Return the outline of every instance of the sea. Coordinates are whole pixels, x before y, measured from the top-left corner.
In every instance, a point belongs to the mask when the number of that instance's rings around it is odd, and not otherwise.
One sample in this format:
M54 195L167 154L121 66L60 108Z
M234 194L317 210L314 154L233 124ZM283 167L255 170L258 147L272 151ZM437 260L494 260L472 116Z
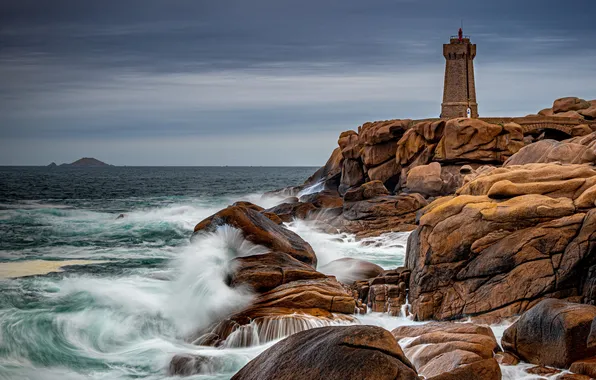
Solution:
M229 379L244 365L292 331L285 327L272 341L256 342L250 347L202 347L187 341L192 332L209 325L225 314L249 304L255 295L227 287L224 282L225 266L232 252L259 249L249 245L235 229L222 228L212 235L190 241L194 226L205 218L237 201L246 200L267 208L278 204L283 198L263 196L266 191L303 183L317 168L311 167L113 167L91 168L59 167L0 167L0 379L71 380L167 379L170 360L176 354L196 354L219 357L224 364L210 373L186 377L190 379ZM320 266L342 257L362 258L390 270L404 264L408 233L396 233L358 241L353 235L323 233L304 220L285 224L313 246ZM390 330L401 325L416 324L405 314L395 318L378 312L357 316L357 323L381 326ZM502 368L504 379L536 378L525 374L526 365ZM497 338L501 336L507 324L492 326ZM314 320L308 327L317 327Z

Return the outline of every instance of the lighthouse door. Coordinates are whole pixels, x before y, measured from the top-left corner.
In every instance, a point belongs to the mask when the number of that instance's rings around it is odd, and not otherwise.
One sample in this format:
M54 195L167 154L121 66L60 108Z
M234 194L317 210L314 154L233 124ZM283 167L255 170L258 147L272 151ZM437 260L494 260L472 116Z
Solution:
M471 109L468 107L466 112L467 118L471 118Z

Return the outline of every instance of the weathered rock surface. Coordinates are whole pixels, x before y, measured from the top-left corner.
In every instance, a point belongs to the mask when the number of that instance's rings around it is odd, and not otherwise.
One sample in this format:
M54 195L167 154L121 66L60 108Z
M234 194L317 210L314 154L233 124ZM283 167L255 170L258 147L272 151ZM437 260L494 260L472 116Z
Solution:
M234 376L233 380L304 380L321 379L333 380L356 379L379 380L418 380L418 376L391 334L382 328L371 326L348 326L344 327L324 327L301 332L288 337L262 353L250 362Z
M220 346L232 334L237 331L244 333L252 334L256 332L252 327L243 332L243 326L250 324L255 324L259 327L267 324L278 317L292 317L296 320L302 320L314 317L322 318L329 321L338 320L354 320L351 316L355 310L355 301L351 293L338 282L331 278L319 278L307 280L298 280L282 284L258 296L249 307L221 321L207 330L199 333L192 338L196 344ZM235 345L236 347L248 344L254 340L249 336L242 339ZM308 324L304 324L304 328L308 328Z
M566 141L560 142L555 140L545 139L524 147L505 162L504 166L521 165L532 163L540 163L557 162L571 164L596 163L596 150L585 145Z
M372 181L346 193L344 200L341 229L351 233L355 233L358 237L371 236L377 236L383 233L399 231L408 231L415 228L416 211L429 204L422 195L416 193L408 194L402 194L394 196L387 195L388 191L383 185L381 181Z
M383 269L379 266L373 263L364 260L352 258L341 258L318 268L320 272L330 276L334 276L340 282L350 285L357 281L363 280L375 277L383 273Z
M523 360L535 364L560 368L569 368L574 361L591 358L596 355L596 346L589 347L588 340L592 323L596 315L596 306L571 303L555 299L547 299L542 301L525 313L511 326L505 332L502 339L503 348L507 351L511 351Z
M273 251L286 253L300 261L310 265L315 266L317 261L314 251L311 246L296 234L289 230L277 224L259 212L250 208L239 206L230 206L205 219L195 226L193 236L197 235L204 232L214 232L220 227L226 225L239 229L242 233L245 239L255 244L261 245L268 248Z
M403 348L405 354L417 370L419 374L428 379L464 379L493 380L501 379L501 372L498 364L493 355L500 349L490 328L469 323L439 323L435 322L424 325L398 327L391 332Z
M392 316L396 316L400 315L402 306L406 303L407 289L407 284L409 281L410 271L402 267L392 270L384 271L376 277L355 282L354 287L357 299L374 312L379 312L386 313Z
M234 258L230 263L231 271L228 280L228 285L234 287L243 286L247 286L253 291L260 293L266 292L275 288L280 285L299 280L325 278L325 275L314 270L313 267L300 261L285 253L275 252L265 254Z
M596 378L596 356L591 358L581 359L571 364L569 370L574 373L583 375L588 376L591 378Z
M417 166L408 171L406 183L402 191L409 192L419 193L427 197L433 197L443 195L453 194L462 183L464 173L461 172L461 167L448 166L442 167L438 162L433 162L429 164Z
M168 374L174 376L189 376L199 374L214 374L221 370L225 365L225 364L221 357L184 354L182 354L173 356L168 369Z
M446 123L444 134L435 152L434 157L436 161L447 161L496 162L503 162L510 156L518 151L524 146L523 139L523 131L520 125L512 123L501 125L490 124L477 119L460 118L450 120Z
M552 109L554 113L560 113L570 111L576 111L592 107L590 103L583 99L575 97L564 97L566 98L561 98L554 101Z
M532 164L490 169L480 174L458 190L458 196L438 199L424 209L417 230L410 235L406 259L407 267L412 270L409 295L414 316L420 320L442 320L489 314L496 317L507 317L522 313L544 298L576 298L593 303L596 295L596 282L594 278L596 259L593 254L596 244L596 170L585 165Z

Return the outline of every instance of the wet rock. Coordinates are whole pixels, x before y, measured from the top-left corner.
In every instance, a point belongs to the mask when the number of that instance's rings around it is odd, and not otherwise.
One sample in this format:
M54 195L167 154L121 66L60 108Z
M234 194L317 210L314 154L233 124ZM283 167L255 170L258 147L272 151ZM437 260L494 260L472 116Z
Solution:
M233 206L244 207L260 212L264 210L264 208L250 202L246 201L238 201L233 204Z
M596 284L585 279L594 277L590 268L594 264L590 253L596 243L596 210L594 203L596 192L596 171L585 165L530 164L505 168L495 168L478 176L458 190L458 196L439 199L425 208L416 231L410 235L406 259L407 266L412 272L409 289L413 312L418 320L443 320L490 314L495 317L509 317L526 311L543 298L552 297L556 298L583 297L586 302L592 302Z
M507 366L514 366L518 364L519 364L520 360L514 355L508 352L500 352L495 354L495 358L500 365Z
M407 289L407 284L409 281L410 271L402 267L392 270L384 271L375 277L370 278L366 280L362 280L354 282L354 288L357 298L363 302L367 307L374 312L382 312L394 316L400 315L402 306L406 303Z
M573 362L569 368L570 371L574 373L583 375L588 376L591 378L596 378L596 356L591 358L583 359Z
M314 270L312 266L306 264L298 260L287 254L279 252L271 252L266 254L249 256L236 258L232 260L230 266L232 269L228 279L228 285L233 287L242 286L247 286L252 290L258 293L263 293L273 289L280 285L294 281L321 278L325 278L325 275Z
M351 292L334 279L330 278L321 278L317 279L292 281L276 287L269 291L258 296L249 307L219 322L205 331L196 334L190 339L197 344L205 345L209 343L213 345L220 345L234 333L243 332L244 326L247 326L250 334L254 334L254 329L248 325L262 326L280 318L292 317L290 323L301 325L305 328L312 327L303 322L319 318L324 321L335 321L339 320L354 321L352 315L355 310L356 304ZM239 348L245 344L250 344L251 340L246 337L234 346ZM280 338L274 334L269 340ZM293 333L299 327L294 327ZM261 340L261 344L265 342Z
M506 330L502 339L502 344L504 349L513 353L524 361L543 366L550 366L560 368L569 368L572 363L579 360L589 358L596 355L596 347L588 347L587 342L592 322L596 316L596 306L571 303L555 299L547 299L542 301L521 316L519 320Z
M289 230L277 224L262 214L249 208L236 206L230 206L205 219L195 226L193 237L203 233L215 232L220 227L226 225L239 229L242 233L245 239L255 244L261 245L270 249L273 251L286 253L297 259L314 267L317 261L315 253L311 246L296 234Z
M308 218L310 213L318 208L311 203L296 202L294 203L283 203L268 209L264 211L266 212L276 214L282 221L288 223L296 219L301 219L303 220Z
M490 328L469 323L439 323L435 322L424 325L398 327L391 332L403 348L405 354L417 370L419 374L428 379L476 379L480 380L501 379L501 373L498 363L492 356L500 349Z
M312 194L305 195L300 198L300 202L306 203L310 203L317 208L337 208L343 206L343 199L339 195L338 191L325 190L320 192Z
M346 219L350 220L371 219L375 219L383 217L399 216L414 212L429 204L420 194L413 193L411 194L402 194L394 196L381 196L356 202L348 202L344 203L343 214Z
M318 268L319 271L328 275L335 276L337 280L345 284L352 284L356 281L368 279L379 275L384 272L381 267L373 263L364 260L351 258L341 258Z
M548 377L561 373L561 370L555 368L551 368L542 366L533 366L535 367L528 368L526 371L527 373L541 376Z
M173 376L188 376L200 374L213 374L219 372L224 365L222 358L211 356L184 354L174 355L169 365L168 375Z
M546 139L524 147L505 162L504 166L521 165L532 163L540 163L557 162L571 164L596 163L596 150L584 145L567 142L568 141L559 142L555 140Z
M332 189L336 190L339 184L339 180L341 175L341 170L343 158L340 148L336 148L332 153L325 165L318 170L310 177L306 180L303 187L311 186L320 183L324 184L324 189ZM295 193L290 195L296 195Z
M283 380L316 379L339 380L350 379L385 380L418 380L418 376L389 332L381 328L372 326L348 326L344 327L325 327L297 333L285 339L262 353L250 362L234 376L232 380Z
M282 225L283 223L283 221L277 214L270 212L265 211L261 213L263 214L263 215L278 225Z

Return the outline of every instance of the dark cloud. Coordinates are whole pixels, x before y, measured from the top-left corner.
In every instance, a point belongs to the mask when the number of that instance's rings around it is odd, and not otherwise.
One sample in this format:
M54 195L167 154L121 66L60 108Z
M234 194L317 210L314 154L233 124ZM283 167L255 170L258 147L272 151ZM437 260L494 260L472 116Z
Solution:
M596 6L593 0L577 1L569 5L551 0L452 1L434 0L344 0L338 1L232 0L163 0L86 2L77 0L3 0L0 9L0 138L18 139L24 145L28 138L67 139L125 139L188 136L222 136L222 141L231 134L318 133L353 128L367 119L436 116L440 102L442 67L441 45L456 31L461 21L478 46L477 74L480 109L488 113L529 113L562 95L596 96L594 92L596 45L596 27L592 19ZM31 162L43 163L53 158L40 155ZM12 161L6 155L0 156L0 163Z

